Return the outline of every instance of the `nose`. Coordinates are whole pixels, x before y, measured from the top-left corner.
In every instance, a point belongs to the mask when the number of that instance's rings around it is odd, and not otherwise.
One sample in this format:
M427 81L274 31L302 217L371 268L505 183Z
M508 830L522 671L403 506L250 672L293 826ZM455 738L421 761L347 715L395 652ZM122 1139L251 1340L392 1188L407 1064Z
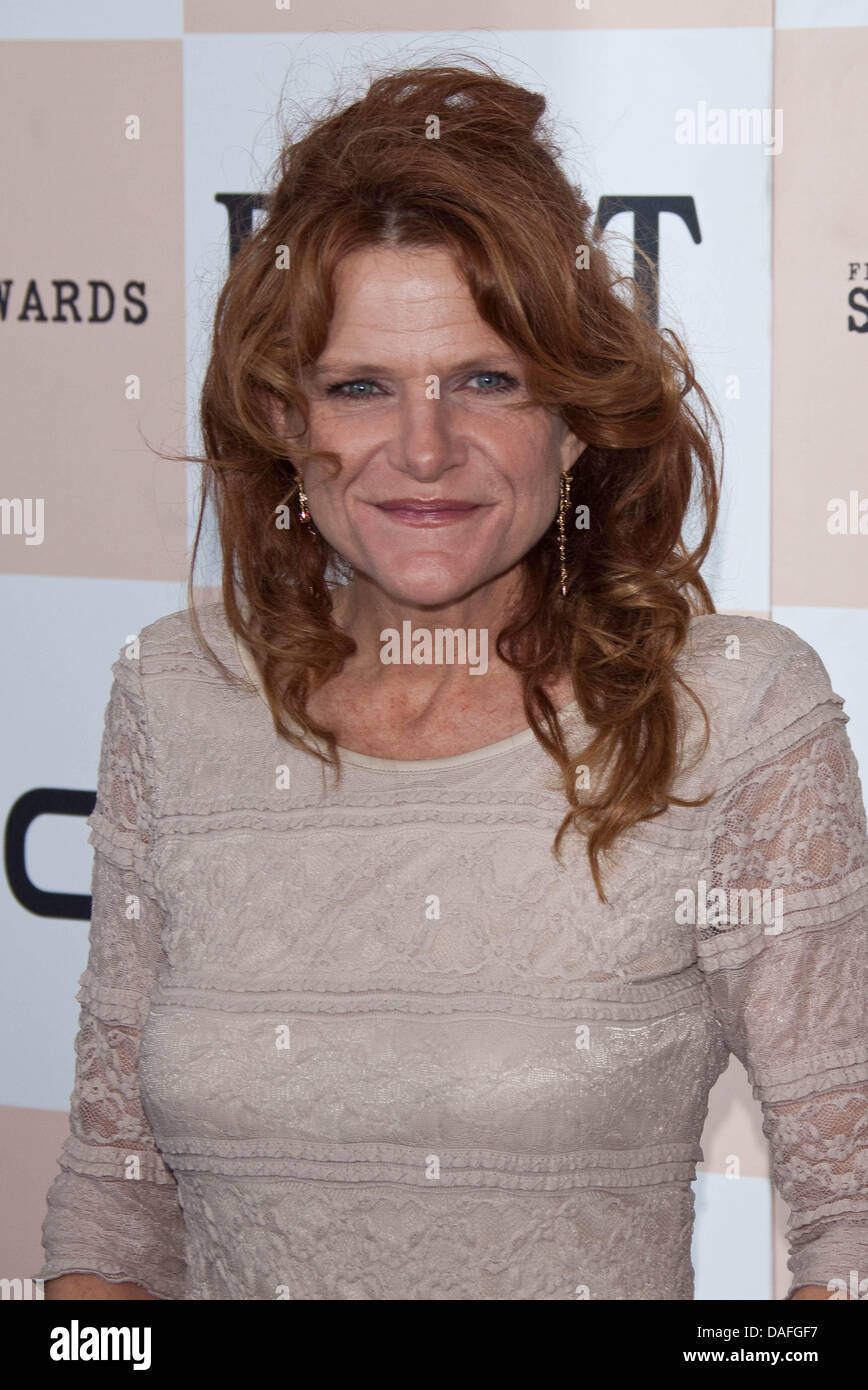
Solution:
M398 466L406 473L418 480L432 479L456 461L456 441L449 420L449 413L441 399L429 398L436 386L427 380L423 383L417 383L403 395L397 417L399 435L395 442Z

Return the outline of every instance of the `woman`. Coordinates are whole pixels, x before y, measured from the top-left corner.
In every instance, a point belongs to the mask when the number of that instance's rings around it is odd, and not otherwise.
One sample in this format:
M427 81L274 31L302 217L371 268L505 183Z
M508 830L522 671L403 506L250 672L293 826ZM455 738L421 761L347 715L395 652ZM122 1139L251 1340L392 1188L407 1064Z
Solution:
M93 915L70 1125L44 1228L47 1298L692 1299L693 1181L708 1092L733 1050L747 1067L764 1111L778 1186L791 1207L792 1296L825 1299L834 1281L868 1266L864 972L868 855L861 791L841 704L815 651L784 626L715 612L701 575L718 507L708 408L679 340L658 333L610 269L581 194L567 182L540 122L544 100L487 71L431 66L387 76L285 149L267 219L240 251L221 296L202 407L207 499L215 503L224 555L223 602L155 621L115 663L93 816ZM696 548L681 539L692 493L702 508Z

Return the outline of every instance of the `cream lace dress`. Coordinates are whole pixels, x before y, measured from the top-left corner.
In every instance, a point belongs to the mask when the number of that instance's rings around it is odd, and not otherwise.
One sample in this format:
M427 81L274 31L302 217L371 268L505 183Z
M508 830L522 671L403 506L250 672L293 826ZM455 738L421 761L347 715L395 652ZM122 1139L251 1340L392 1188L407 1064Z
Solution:
M143 628L139 658L115 661L91 825L93 910L68 1134L48 1199L41 1278L77 1270L140 1283L164 1299L692 1299L692 1186L709 1090L733 1051L745 1065L762 1108L778 1186L791 1209L792 1287L868 1271L868 1044L865 984L868 860L863 799L841 701L815 651L784 626L740 615L696 617L678 669L707 704L714 736L703 762L689 772L703 727L687 698L681 797L717 789L704 808L673 807L627 834L607 872L608 906L596 899L582 841L570 831L559 867L550 846L566 805L551 762L529 730L461 756L409 762L345 753L341 784L310 755L279 740L256 680L237 690L205 659L183 611ZM200 611L208 640L239 675L256 670L215 603ZM571 706L564 729L580 740L584 725Z

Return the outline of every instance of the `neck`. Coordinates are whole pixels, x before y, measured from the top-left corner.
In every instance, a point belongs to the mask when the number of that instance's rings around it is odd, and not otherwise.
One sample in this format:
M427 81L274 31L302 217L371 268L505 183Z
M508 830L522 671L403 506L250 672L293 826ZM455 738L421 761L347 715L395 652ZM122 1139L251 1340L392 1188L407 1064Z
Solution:
M333 592L334 621L357 643L357 652L347 661L347 672L367 683L400 682L402 689L432 692L465 684L469 677L483 674L513 682L516 674L496 653L496 638L508 619L518 594L519 574L513 569L468 594L442 605L423 605L398 599L359 574Z

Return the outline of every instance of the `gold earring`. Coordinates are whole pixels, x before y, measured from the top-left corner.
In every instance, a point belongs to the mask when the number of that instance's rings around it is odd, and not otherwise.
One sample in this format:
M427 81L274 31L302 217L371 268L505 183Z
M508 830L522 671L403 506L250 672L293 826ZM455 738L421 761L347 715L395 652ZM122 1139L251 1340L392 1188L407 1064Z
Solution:
M299 503L299 521L311 523L308 499L303 489L301 476L299 475L298 485Z
M560 589L562 598L566 598L567 590L567 577L565 547L565 516L569 504L571 477L570 472L562 472L560 482L560 498L558 518L559 540L560 575L561 580Z

